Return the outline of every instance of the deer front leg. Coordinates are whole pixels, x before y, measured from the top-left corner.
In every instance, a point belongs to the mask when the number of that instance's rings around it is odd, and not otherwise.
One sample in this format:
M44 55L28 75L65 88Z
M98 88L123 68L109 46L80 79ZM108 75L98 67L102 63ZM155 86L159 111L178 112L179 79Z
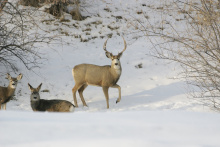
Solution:
M107 107L108 110L109 108L109 98L108 91L109 87L102 87L103 89L104 94L106 99Z
M116 102L117 103L121 101L121 87L119 85L115 84L115 85L111 87L113 88L118 88L119 94L119 96Z

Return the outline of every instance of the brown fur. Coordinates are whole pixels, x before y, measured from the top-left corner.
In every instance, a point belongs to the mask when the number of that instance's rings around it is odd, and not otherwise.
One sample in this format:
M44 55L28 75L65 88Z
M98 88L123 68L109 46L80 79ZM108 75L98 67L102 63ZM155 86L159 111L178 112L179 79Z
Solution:
M16 78L11 77L10 74L7 74L7 79L9 80L9 84L8 87L1 87L0 85L0 110L3 104L4 110L6 110L6 103L10 101L13 97L16 89L17 83L17 81L21 79L22 78L22 74L18 74L20 75Z
M42 84L40 84L37 88L33 88L28 82L28 85L31 91L31 97L30 95L31 101L31 106L33 111L40 111L57 112L70 112L72 108L73 110L75 106L70 102L65 100L50 100L40 99L40 97L39 92Z
M117 83L120 77L122 70L120 62L120 58L122 55L123 51L124 51L126 50L126 43L123 37L125 47L124 50L120 53L119 54L114 56L114 55L106 50L106 46L107 40L104 44L104 49L106 52L106 56L112 60L111 66L107 65L105 66L101 66L90 64L84 64L76 65L72 70L73 76L75 81L75 85L72 90L73 94L74 103L77 108L78 106L76 96L76 91L78 90L83 106L87 106L87 104L86 104L83 96L83 92L88 85L99 86L103 88L103 91L106 99L107 107L108 109L109 107L109 98L108 91L109 87L116 88L119 90L119 97L116 102L116 103L120 102L121 98L121 89L119 85L117 85Z
M70 112L70 107L74 105L73 104L67 101L63 100L49 100L41 99L40 98L39 103L37 106L35 102L31 101L32 110L35 111L41 111L56 112Z

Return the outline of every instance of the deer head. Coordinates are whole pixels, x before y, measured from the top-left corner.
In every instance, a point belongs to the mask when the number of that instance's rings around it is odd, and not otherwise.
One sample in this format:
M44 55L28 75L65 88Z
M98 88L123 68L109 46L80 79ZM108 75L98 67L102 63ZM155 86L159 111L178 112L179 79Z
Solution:
M20 73L17 77L17 78L10 77L12 76L8 73L7 74L6 80L7 78L9 81L9 87L13 89L15 89L17 85L18 81L22 79L22 74Z
M124 51L126 50L127 46L125 39L122 37L124 42L124 49L122 51L117 54L119 55L114 55L110 52L106 50L106 47L108 39L106 40L103 46L104 52L105 50L106 57L111 59L112 60L112 64L111 64L114 69L117 70L121 69L120 59Z
M29 89L31 90L31 96L30 97L31 101L39 101L40 99L39 91L40 91L42 84L42 82L37 88L33 88L28 82Z

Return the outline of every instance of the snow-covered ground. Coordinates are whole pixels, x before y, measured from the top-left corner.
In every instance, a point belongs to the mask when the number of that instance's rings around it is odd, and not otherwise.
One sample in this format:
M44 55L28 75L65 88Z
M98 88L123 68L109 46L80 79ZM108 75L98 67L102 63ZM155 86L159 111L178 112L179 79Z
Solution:
M50 146L111 146L135 146L174 147L178 146L207 147L216 147L220 146L219 138L220 136L219 130L220 116L201 103L193 99L187 98L187 85L182 81L173 79L179 71L178 65L173 64L169 64L165 61L161 61L147 55L152 46L147 40L142 33L136 33L133 18L139 19L144 23L144 17L157 24L157 17L161 16L158 8L159 8L163 1L145 0L131 0L121 1L115 0L107 1L89 0L83 3L88 8L82 10L83 15L92 15L84 21L78 22L72 20L69 22L60 22L44 12L37 12L45 16L37 19L41 27L46 30L55 34L69 34L61 38L69 44L46 46L42 45L39 51L44 53L47 60L40 69L36 69L33 73L20 66L20 72L24 75L16 91L16 100L10 101L7 105L7 111L0 111L0 147ZM63 99L73 102L72 93L74 82L71 71L74 66L81 63L87 63L99 65L109 65L111 61L107 58L103 49L103 44L109 34L113 37L108 40L107 49L115 54L121 51L124 47L122 38L116 34L123 34L128 46L121 59L122 69L122 74L118 83L122 89L122 99L120 103L115 103L118 96L118 89L109 89L110 103L110 109L106 109L106 103L104 95L100 87L89 86L84 92L84 96L88 107L83 107L78 95L77 96L79 108L76 108L74 113L47 113L32 112L30 104L30 91L27 85L29 82L34 88L43 83L41 90L49 90L49 93L41 92L41 98L46 99ZM1 75L0 86L8 82L4 77L6 75ZM138 64L142 64L142 68L137 68ZM19 73L9 73L14 76ZM51 20L46 24L44 20ZM70 17L66 13L66 18Z
M120 146L131 147L136 146L144 147L148 146L161 147L219 147L220 144L219 139L220 135L219 128L220 116L212 113L189 112L183 111L137 111L115 112L94 112L61 113L36 113L20 111L6 111L8 113L0 112L0 123L1 121L0 130L1 130L0 145L2 147L51 147L49 146L57 147L61 146L70 147L75 146L86 147L100 147L107 146L105 147Z

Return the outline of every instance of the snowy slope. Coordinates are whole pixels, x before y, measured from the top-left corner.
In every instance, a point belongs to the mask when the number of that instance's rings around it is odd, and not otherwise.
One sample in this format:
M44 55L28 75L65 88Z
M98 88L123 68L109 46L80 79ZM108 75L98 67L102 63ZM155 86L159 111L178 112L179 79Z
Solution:
M113 0L109 1L87 0L82 3L88 9L82 9L83 16L90 16L86 20L79 22L72 20L69 22L61 22L53 17L41 11L43 8L36 12L36 17L40 27L50 33L59 35L68 33L68 35L60 37L66 42L62 44L54 44L49 46L38 44L40 48L39 52L44 53L43 57L48 59L43 64L40 69L35 69L34 72L27 71L23 66L19 65L20 71L24 75L16 91L16 100L10 101L7 105L7 111L0 111L0 129L3 133L0 137L0 147L51 146L72 146L76 145L81 146L149 146L160 147L193 146L191 147L209 146L216 147L220 145L218 139L220 136L219 131L219 125L220 120L219 115L197 101L187 97L187 87L183 81L173 79L180 70L178 65L170 64L166 61L159 60L147 55L153 45L143 36L143 32L138 32L134 18L146 23L144 18L147 18L157 26L162 13L157 9L164 2L161 0L128 0L124 1ZM121 51L124 47L122 38L118 34L123 35L127 42L128 46L121 59L122 69L122 74L118 83L122 89L122 99L120 103L115 103L118 96L118 90L110 88L109 92L110 100L110 109L106 110L106 103L104 95L100 87L89 86L84 92L84 96L88 107L83 107L80 99L77 93L79 108L76 108L74 113L40 113L32 112L30 104L30 91L27 85L29 82L33 87L37 87L42 81L42 90L49 90L49 93L41 92L41 98L46 99L63 99L73 102L72 93L72 89L74 85L74 81L70 70L77 64L86 63L101 65L109 65L111 61L104 55L103 44L108 37L112 35L112 38L108 40L107 49L115 54ZM2 74L0 84L4 85L7 81ZM137 68L138 64L142 64L142 68ZM177 22L180 28L182 22ZM19 73L10 73L14 76ZM32 31L37 31L34 27ZM66 15L67 19L71 16Z

